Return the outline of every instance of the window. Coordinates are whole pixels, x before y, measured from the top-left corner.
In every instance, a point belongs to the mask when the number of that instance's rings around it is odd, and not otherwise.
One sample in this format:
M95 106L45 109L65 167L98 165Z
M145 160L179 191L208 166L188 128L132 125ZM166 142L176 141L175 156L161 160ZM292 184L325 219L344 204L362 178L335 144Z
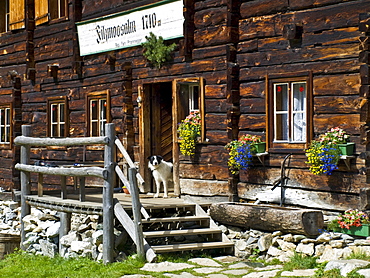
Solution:
M88 105L89 109L88 112L88 121L89 125L88 128L89 132L89 136L105 136L105 124L110 121L109 113L110 109L110 105L109 96L108 92L100 92L98 93L93 93L88 96Z
M0 33L3 33L9 31L9 0L0 0Z
M67 0L35 0L35 14L36 24L38 25L49 21L50 20L58 19L67 17Z
M0 106L0 144L10 144L11 134L11 110L10 106Z
M48 135L51 137L68 137L68 117L67 97L58 97L56 98L52 98L48 99Z
M304 149L311 139L312 134L311 131L312 122L311 111L312 113L311 104L312 94L311 77L306 75L307 76L290 78L278 78L274 79L269 77L268 109L268 131L269 151L286 149L290 151L296 149Z
M201 138L202 142L205 138L204 119L204 97L203 78L190 78L188 79L179 79L175 80L176 91L177 119L173 119L175 123L180 123L191 112L195 111L199 111L201 118L202 125ZM177 127L174 128L177 130Z
M62 18L67 16L66 9L67 11L67 0L49 0L49 4L50 18L51 20L54 19Z

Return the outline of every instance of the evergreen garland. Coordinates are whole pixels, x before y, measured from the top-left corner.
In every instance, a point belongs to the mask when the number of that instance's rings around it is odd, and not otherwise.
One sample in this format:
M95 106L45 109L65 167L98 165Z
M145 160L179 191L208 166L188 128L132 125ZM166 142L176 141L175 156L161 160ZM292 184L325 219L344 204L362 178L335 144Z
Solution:
M176 44L172 42L172 44L167 46L164 44L164 40L162 36L156 37L156 35L151 32L150 31L150 35L145 37L147 41L141 44L144 48L144 52L143 54L149 62L157 68L161 68L164 63L171 59L171 52L176 48Z

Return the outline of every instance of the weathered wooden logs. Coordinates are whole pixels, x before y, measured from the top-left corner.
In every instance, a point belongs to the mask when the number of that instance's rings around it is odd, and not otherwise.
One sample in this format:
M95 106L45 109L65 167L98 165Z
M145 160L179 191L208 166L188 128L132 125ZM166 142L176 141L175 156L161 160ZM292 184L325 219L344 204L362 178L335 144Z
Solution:
M319 234L319 230L323 228L324 221L322 212L318 210L297 209L263 205L257 205L238 203L213 203L210 208L210 214L213 219L219 223L241 227L245 228L249 228L266 231L281 231L285 233L304 234L310 236L314 236Z

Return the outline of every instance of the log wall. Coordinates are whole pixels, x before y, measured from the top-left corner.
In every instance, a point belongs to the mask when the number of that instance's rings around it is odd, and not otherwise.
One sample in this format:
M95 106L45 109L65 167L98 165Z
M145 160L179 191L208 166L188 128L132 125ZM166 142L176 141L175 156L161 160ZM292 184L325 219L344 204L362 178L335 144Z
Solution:
M241 4L241 17L239 27L240 41L238 45L237 60L240 66L240 85L241 101L240 131L264 136L266 129L266 102L265 76L300 71L311 71L313 75L313 128L315 136L325 132L328 128L339 126L345 129L351 136L351 141L356 142L356 154L366 151L366 146L361 129L367 122L366 116L360 116L364 101L359 94L361 83L359 71L362 64L360 57L359 40L361 33L359 29L360 14L370 8L369 1L275 1L271 6L271 1L246 1ZM308 171L304 154L299 155L295 154L292 158L287 171L289 178L286 193L286 203L298 205L302 204L309 207L324 207L328 209L345 209L358 206L360 189L366 187L367 175L361 170L365 165L365 160L358 158L351 160L349 169L342 160L337 171L330 176L315 176ZM273 182L281 176L280 165L285 155L270 153L266 159L263 167L257 160L253 169L241 173L237 191L242 198L270 202L280 202L280 187L271 192ZM284 27L287 23L302 27L302 36L298 45L292 45L292 41L285 38Z
M68 2L68 19L36 26L30 24L24 29L0 35L0 77L11 76L0 80L0 103L13 102L14 122L13 137L20 133L20 124L31 124L34 137L47 136L47 97L64 96L68 98L70 136L87 136L86 96L90 93L108 90L111 98L111 119L116 127L116 132L136 161L144 161L139 144L140 132L138 94L145 84L171 82L177 78L203 77L205 85L205 143L198 144L195 158L179 157L179 175L182 194L203 196L222 196L233 201L240 198L270 202L279 202L279 189L271 192L272 183L280 177L280 165L286 153L270 153L264 159L264 164L255 158L254 166L238 175L231 175L227 167L228 154L223 146L243 133L257 134L266 139L266 75L289 74L300 71L311 71L313 76L313 130L316 137L332 126L340 126L350 133L356 145L356 158L350 161L349 168L342 160L332 176L314 176L309 173L304 153L292 155L289 166L289 179L287 192L287 203L332 209L342 209L355 206L361 196L360 191L370 180L369 165L364 158L368 157L368 131L370 84L369 72L368 17L364 12L370 11L370 3L366 0L275 0L220 0L184 1L185 8L184 38L171 40L178 45L173 54L173 61L160 69L152 68L143 57L143 50L140 46L81 57L78 50L75 22L92 19L150 4L156 1L112 1L74 0ZM86 160L102 161L101 149L77 148L32 148L32 159L54 160L61 163L74 163ZM0 186L7 189L17 188L18 173L11 166L17 163L19 155L16 146L0 149L1 170ZM294 35L287 26L295 26L302 29L301 40L288 39ZM54 177L44 177L50 188L58 188L60 181ZM49 76L48 65L58 64L57 78Z

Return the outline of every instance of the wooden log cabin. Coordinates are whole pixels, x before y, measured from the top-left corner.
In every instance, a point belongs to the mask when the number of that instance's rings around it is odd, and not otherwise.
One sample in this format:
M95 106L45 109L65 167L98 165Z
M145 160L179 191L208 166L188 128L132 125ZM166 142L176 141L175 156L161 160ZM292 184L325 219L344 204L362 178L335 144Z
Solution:
M0 135L0 185L4 190L19 190L19 172L13 168L19 160L19 147L12 143L14 138L20 134L22 124L31 125L33 137L71 137L100 135L105 122L114 123L117 136L121 139L147 182L145 190L153 193L150 173L146 166L148 155L157 154L174 163L174 194L218 201L255 201L279 203L281 190L270 190L282 174L282 163L287 154L291 155L284 174L289 178L284 192L285 204L332 210L344 210L350 208L369 209L369 121L370 75L369 67L370 1L366 0L202 0L164 1L132 0L128 1L60 0L0 0L0 110L1 114ZM356 151L353 158L339 161L339 169L329 176L325 175L316 176L309 172L304 151L312 140L329 128L337 126L344 128L356 144ZM295 82L304 84L302 136L298 143L289 137L282 141L276 140L277 131L274 96L274 83L291 84ZM231 174L227 166L228 154L225 145L245 133L259 135L267 142L267 154L260 159L254 158L254 166L237 174ZM143 55L143 43L150 30L159 36L159 23L180 11L180 27L164 36L166 44L175 43L172 59L159 68L151 65ZM60 164L102 160L101 153L95 149L55 147L32 149L32 158L50 161ZM179 152L177 126L192 109L199 110L202 121L202 132L193 157L184 156ZM45 188L58 189L58 180L50 176L45 182ZM108 44L121 35L121 42ZM142 36L137 38L132 35L140 30ZM174 13L167 7L175 3ZM285 128L293 130L292 124L287 123ZM139 18L134 22L130 16ZM115 20L124 20L119 25Z

